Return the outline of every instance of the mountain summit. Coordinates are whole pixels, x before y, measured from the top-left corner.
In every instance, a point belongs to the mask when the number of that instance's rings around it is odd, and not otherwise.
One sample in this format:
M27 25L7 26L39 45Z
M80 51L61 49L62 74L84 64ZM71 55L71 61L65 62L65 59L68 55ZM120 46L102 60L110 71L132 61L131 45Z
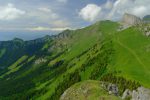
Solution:
M138 17L134 15L126 13L123 15L122 22L123 24L128 25L132 25L130 26L135 25L142 23L142 20Z

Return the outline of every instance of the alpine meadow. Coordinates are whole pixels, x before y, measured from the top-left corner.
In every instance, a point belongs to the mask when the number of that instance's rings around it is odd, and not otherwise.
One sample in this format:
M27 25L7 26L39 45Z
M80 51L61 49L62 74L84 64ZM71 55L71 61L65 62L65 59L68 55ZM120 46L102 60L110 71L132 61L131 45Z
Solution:
M94 0L81 1L67 0L28 0L24 1L16 0L13 1L8 0L4 1L0 1L0 77L0 100L150 100L150 11L150 0L104 0L100 1Z

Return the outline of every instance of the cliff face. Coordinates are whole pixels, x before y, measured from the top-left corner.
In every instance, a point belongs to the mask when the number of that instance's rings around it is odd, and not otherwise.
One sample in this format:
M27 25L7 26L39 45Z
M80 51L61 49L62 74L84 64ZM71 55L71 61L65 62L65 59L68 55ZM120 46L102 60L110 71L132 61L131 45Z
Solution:
M138 17L137 16L125 13L123 16L122 23L126 25L135 25L143 23L142 22L142 20Z

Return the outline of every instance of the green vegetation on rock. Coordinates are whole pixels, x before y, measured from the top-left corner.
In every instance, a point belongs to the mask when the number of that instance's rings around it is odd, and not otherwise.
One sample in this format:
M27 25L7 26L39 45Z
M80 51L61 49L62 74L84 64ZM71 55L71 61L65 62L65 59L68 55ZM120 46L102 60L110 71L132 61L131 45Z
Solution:
M64 92L65 93L61 96L60 100L71 100L69 99L74 100L121 100L121 98L119 97L117 97L113 95L109 95L107 91L103 89L100 82L99 81L87 80L88 81L84 81L76 84L72 86Z

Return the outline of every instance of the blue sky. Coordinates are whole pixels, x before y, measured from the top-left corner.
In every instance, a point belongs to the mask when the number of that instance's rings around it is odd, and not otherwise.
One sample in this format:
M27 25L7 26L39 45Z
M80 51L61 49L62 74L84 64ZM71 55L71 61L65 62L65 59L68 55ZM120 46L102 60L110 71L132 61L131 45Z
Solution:
M117 21L121 19L122 15L126 12L126 13L130 13L138 16L142 18L144 16L149 14L150 8L149 3L150 5L150 0L0 0L0 40L9 40L15 38L13 37L18 37L27 40L37 38L43 36L47 34L56 34L66 29L75 29L84 27L89 25L99 20L107 20L105 19L113 20Z

